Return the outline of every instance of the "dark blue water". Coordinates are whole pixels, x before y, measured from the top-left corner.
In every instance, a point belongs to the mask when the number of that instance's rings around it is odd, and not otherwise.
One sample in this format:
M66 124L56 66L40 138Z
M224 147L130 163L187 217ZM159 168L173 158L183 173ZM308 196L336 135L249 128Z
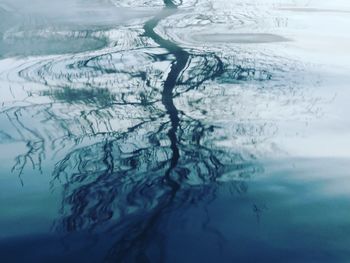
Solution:
M304 1L231 1L118 1L80 0L48 3L36 0L30 6L24 1L0 0L0 38L0 262L297 262L350 262L350 182L348 101L349 55L346 46L350 38L343 31L350 24L349 7L344 1L315 3Z

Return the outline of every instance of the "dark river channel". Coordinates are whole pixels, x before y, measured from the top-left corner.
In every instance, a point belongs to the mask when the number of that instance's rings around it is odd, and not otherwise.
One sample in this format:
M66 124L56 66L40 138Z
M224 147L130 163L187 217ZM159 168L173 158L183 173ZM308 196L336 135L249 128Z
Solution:
M0 263L175 263L278 262L350 262L350 2L345 0L96 0L0 0Z

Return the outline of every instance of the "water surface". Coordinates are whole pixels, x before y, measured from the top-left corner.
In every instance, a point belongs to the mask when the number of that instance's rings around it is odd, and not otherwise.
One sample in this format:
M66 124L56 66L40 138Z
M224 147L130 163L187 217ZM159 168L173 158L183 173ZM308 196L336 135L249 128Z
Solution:
M331 1L225 0L146 1L106 0L42 1L0 0L0 62L0 262L319 262L350 262L350 202L349 179L350 157L349 84L350 5L344 0Z

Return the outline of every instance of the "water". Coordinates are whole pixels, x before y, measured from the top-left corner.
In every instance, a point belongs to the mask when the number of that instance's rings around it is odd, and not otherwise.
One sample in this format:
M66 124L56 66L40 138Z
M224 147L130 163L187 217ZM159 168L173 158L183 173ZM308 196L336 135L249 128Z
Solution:
M44 1L0 0L0 256L1 262L299 262L350 262L350 161L349 80L350 58L349 45L350 5L347 1L279 0L210 0L156 1L102 0Z

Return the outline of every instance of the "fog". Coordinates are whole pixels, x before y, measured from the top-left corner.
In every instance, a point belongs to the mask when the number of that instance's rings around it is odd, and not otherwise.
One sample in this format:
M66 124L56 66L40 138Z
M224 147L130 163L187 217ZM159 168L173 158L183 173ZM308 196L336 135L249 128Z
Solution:
M51 1L39 0L27 1L17 0L13 1L3 0L0 3L0 17L1 21L0 30L0 57L4 57L14 55L33 55L48 54L52 53L56 54L79 51L97 49L107 45L107 39L102 35L96 34L92 37L92 33L110 29L116 26L120 26L130 21L144 18L151 15L155 11L147 10L140 10L122 7L118 7L108 1L80 1L76 0L72 1L65 0L61 1Z

